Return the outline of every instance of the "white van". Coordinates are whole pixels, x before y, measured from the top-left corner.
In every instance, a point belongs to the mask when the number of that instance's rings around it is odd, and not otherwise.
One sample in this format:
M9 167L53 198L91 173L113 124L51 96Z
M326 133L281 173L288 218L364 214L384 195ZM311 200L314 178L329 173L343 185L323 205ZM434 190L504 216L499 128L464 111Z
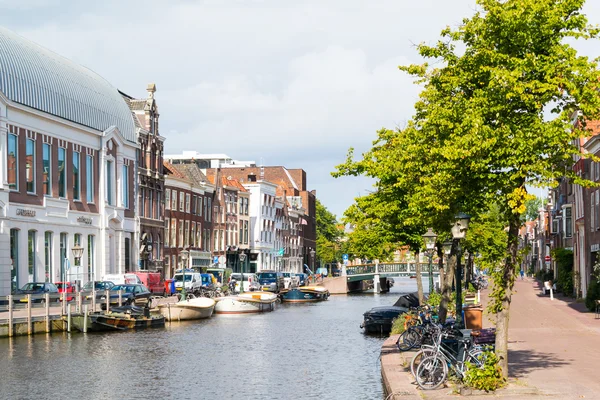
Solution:
M202 278L200 273L196 272L185 272L185 288L187 292L194 289L199 289L202 285ZM176 292L180 292L182 289L183 274L180 271L173 276L175 283L175 288Z
M108 274L103 277L103 281L110 281L116 285L121 284L142 284L142 282L136 274L132 273L128 273L126 274Z

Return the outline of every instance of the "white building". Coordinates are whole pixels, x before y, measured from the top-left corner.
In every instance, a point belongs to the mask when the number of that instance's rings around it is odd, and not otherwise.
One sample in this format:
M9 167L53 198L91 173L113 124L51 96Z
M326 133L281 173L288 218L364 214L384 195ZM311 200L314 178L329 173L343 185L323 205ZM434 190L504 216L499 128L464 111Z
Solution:
M215 153L217 154L210 154L199 153L195 151L183 151L183 153L178 155L167 155L163 157L174 165L181 164L194 163L201 169L219 168L248 167L255 167L256 165L255 161L245 161L235 160L225 154Z
M275 206L276 192L277 185L263 180L259 180L255 182L247 182L242 185L250 192L249 210L250 218L250 271L273 270L277 269L277 256L278 252L275 248L275 220L276 210Z
M9 295L12 287L19 287L30 281L84 281L123 271L126 263L135 265L138 239L135 217L135 187L137 142L134 122L130 110L118 91L99 75L5 29L0 29L0 295ZM72 248L77 245L84 248L82 259L73 259Z

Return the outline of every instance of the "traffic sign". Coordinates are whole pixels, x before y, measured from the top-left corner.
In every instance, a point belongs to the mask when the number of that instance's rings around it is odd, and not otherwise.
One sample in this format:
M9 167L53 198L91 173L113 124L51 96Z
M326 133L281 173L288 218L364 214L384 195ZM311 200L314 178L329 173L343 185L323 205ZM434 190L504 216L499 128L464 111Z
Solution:
M218 257L218 262L221 264L225 264L226 260L225 256L222 255Z
M219 258L218 256L214 256L213 259L213 263L215 264L219 263Z
M343 260L346 261L348 260L348 254L343 254Z
M548 255L545 256L545 261L548 262L550 262L551 261L551 257Z

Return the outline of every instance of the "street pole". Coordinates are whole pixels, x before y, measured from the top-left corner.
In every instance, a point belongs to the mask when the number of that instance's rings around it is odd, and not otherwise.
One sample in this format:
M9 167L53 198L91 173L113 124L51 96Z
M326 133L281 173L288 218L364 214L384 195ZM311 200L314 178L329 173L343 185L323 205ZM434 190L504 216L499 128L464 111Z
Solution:
M434 287L433 270L432 261L433 255L433 251L429 250L431 251L428 251L429 261L429 267L428 265L429 273L429 295L431 295L434 291Z
M460 328L464 327L463 326L462 315L462 285L461 281L462 271L461 259L462 253L461 255L460 239L455 239L457 242L457 251L456 258L457 256L456 266L456 274L455 278L456 282L456 326Z

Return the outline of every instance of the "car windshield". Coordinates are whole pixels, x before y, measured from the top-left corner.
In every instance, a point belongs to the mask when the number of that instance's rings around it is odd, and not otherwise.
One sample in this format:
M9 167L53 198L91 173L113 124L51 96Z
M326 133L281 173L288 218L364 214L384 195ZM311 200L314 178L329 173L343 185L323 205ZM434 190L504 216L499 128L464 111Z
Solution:
M105 282L89 282L84 285L83 290L87 290L91 291L93 289L99 290L103 290L111 287L111 285Z
M276 273L260 273L259 276L260 279L276 279L277 276Z
M133 293L135 288L135 286L125 285L116 285L111 288L111 291L117 291L122 290L127 293Z
M182 280L183 275L181 274L176 274L173 279L177 282L181 282ZM190 274L186 274L185 276L185 280L186 282L190 282L192 279L192 275Z
M24 285L21 290L25 290L29 291L36 290L43 290L43 284L35 283L29 283L25 285Z

